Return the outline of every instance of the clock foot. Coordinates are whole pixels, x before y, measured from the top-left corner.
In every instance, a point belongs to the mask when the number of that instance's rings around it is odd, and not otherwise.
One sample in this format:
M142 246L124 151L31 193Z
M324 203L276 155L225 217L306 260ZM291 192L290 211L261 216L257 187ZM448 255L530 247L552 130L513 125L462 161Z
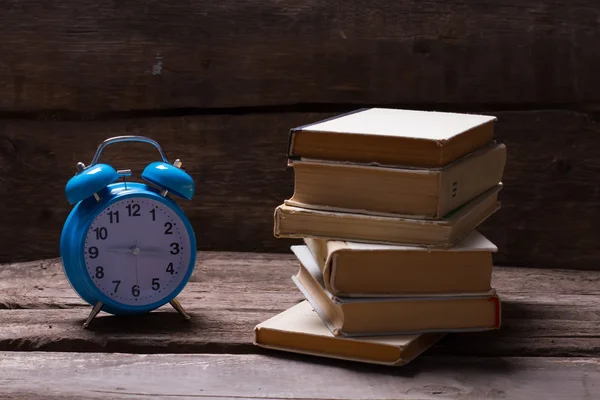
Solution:
M174 299L170 301L171 306L180 314L182 315L185 320L190 320L191 318L185 311L182 306L180 302L176 299Z
M91 322L97 315L101 310L103 306L103 302L97 302L91 311L87 319L83 325L84 328L88 328L88 327Z

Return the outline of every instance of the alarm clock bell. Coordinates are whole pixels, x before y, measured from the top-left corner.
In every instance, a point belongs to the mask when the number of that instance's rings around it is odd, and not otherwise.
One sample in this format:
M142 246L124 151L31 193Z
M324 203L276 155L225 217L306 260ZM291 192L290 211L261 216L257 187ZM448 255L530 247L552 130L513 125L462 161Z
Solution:
M181 168L182 162L178 159L171 165L162 149L153 139L141 136L118 136L106 140L99 146L91 163L87 167L82 162L77 163L77 172L68 182L65 188L67 202L75 206L66 221L61 236L61 257L65 273L75 291L93 307L84 324L86 329L100 311L129 315L149 312L169 302L186 320L191 319L176 298L188 281L194 268L196 253L195 235L190 223L181 209L170 196L174 196L190 201L195 193L195 185L192 178ZM150 163L140 176L147 184L126 181L126 177L133 175L130 170L117 170L110 165L98 163L101 152L108 145L121 142L140 142L152 144L159 150L162 160Z

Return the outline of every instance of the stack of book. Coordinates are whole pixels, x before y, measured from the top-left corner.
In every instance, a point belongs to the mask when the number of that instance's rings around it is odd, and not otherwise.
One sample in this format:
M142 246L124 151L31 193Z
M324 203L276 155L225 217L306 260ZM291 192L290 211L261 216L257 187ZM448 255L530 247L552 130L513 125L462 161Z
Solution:
M494 139L495 116L389 109L369 108L290 130L288 165L294 168L295 184L293 196L275 209L274 220L274 237L302 239L303 244L291 247L299 262L299 271L292 279L306 300L255 327L255 343L260 346L288 351L385 364L402 365L412 360L449 332L490 330L499 328L501 319L500 299L492 286L492 255L498 248L475 229L501 207L498 200L506 159L506 146Z

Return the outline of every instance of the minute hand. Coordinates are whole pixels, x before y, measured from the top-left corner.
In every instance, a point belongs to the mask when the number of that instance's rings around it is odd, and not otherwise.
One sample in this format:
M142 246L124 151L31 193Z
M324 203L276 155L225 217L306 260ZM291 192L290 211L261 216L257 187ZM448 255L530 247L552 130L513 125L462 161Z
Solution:
M162 251L155 249L139 249L139 255L159 256L164 256L168 255L167 251Z

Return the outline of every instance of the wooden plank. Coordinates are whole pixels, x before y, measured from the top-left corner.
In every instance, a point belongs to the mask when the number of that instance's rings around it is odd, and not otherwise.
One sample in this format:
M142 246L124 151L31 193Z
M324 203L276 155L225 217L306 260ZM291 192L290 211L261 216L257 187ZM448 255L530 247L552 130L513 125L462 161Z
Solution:
M64 196L64 185L73 174L78 160L89 164L99 143L111 135L138 134L150 136L159 141L171 159L179 157L197 183L197 194L191 202L181 202L197 232L199 249L205 250L289 252L289 245L298 242L273 238L273 212L276 206L293 193L293 173L285 164L289 128L318 120L334 114L286 113L281 114L231 115L79 121L38 121L0 120L0 214L3 218L0 227L0 263L57 257L60 231L70 209ZM600 155L599 128L587 115L568 111L489 112L498 117L497 138L508 145L508 159L504 176L505 189L501 192L502 209L479 228L500 248L495 258L497 264L504 265L598 269L600 264L600 242L596 240L600 218L600 193L595 178L600 172ZM106 149L101 158L119 168L131 168L138 176L144 166L159 157L153 146L120 144Z
M200 252L197 266L192 279L179 298L193 318L191 322L185 322L168 306L148 315L137 318L118 318L103 313L95 320L90 330L84 330L81 326L91 308L79 299L67 282L57 260L0 265L0 351L16 350L29 351L78 351L148 353L241 353L264 352L252 344L254 326L304 299L289 278L297 271L298 263L292 255ZM492 280L503 301L503 325L499 331L479 333L451 334L427 352L432 355L473 356L600 356L600 336L597 329L600 319L600 272L567 270L497 267Z
M78 160L88 164L92 159L98 145L109 136L138 134L151 137L159 142L172 162L179 157L183 162L183 168L193 176L198 189L193 200L179 202L194 226L199 249L232 250L284 250L291 241L277 241L273 236L273 212L276 206L293 193L293 173L286 166L286 145L290 127L308 121L320 119L324 114L287 114L278 116L265 115L159 118L74 122L0 121L0 195L3 199L0 205L3 222L0 226L0 262L5 262L58 256L60 232L71 208L64 195L65 184L75 173ZM145 166L160 159L155 147L145 144L125 144L108 146L99 160L120 168L133 169L133 179L138 180Z
M343 4L309 1L238 1L230 3L203 1L169 3L163 2L64 1L50 3L13 0L4 3L0 19L1 54L0 73L0 109L9 111L64 110L91 112L122 110L256 106L306 103L463 104L579 103L597 100L600 78L592 72L600 68L600 56L587 50L595 47L600 37L596 24L600 13L594 0L571 2L529 0L443 1L408 0L389 2L355 1Z
M600 170L600 144L598 140L599 126L588 115L570 112L533 111L529 112L498 112L497 138L507 145L508 157L503 180L506 188L499 195L503 208L479 229L500 248L494 262L508 265L595 269L600 270L600 242L594 239L600 232L598 223L600 219L600 188L596 183L596 177Z
M468 398L489 399L535 399L596 398L600 384L600 358L452 358L422 357L401 368L384 367L337 361L287 354L270 356L250 355L148 355L57 353L35 353L0 353L0 363L3 373L0 377L0 399L26 398L31 399L123 399L140 398L185 399L209 398L278 399L460 399Z

